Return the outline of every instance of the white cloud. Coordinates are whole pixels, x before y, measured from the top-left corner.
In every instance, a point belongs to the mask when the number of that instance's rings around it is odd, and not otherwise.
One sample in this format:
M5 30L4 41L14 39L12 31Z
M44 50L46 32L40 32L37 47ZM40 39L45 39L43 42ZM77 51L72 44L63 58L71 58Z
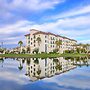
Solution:
M29 83L28 81L27 83L28 79L23 75L22 76L22 72L21 74L7 71L2 72L4 73L0 73L0 78L7 80L10 80L16 82L21 85L24 85ZM6 76L7 74L7 78Z
M74 18L60 19L57 20L53 22L45 23L40 25L36 24L38 25L34 25L30 28L34 28L39 29L45 31L49 31L54 32L61 35L65 35L73 38L85 36L85 37L90 34L90 29L89 31L90 25L89 27L90 23L90 16L79 16L81 17ZM82 28L81 29L81 30L78 29Z
M51 16L46 19L50 18L49 19L51 18L52 19L65 18L73 16L85 14L90 13L90 5L87 6L77 7L73 9L71 9L68 11L66 11L62 13L52 16Z
M33 14L40 12L44 12L45 10L49 10L50 8L50 10L55 8L56 5L61 3L65 1L66 0L0 0L0 24L3 24L3 22L6 23L11 22L11 23L16 21L19 20L24 19L23 15L21 14L25 14L25 16L28 12L28 14L32 14L35 13Z
M66 88L70 87L75 88L86 89L84 90L89 89L90 89L90 87L89 83L90 83L89 79L88 79L90 75L89 71L85 73L83 72L85 72L83 68L83 71L82 69L78 69L70 72L64 73L62 75L53 77L48 79L44 79L43 82L47 83L47 82L51 83L49 82L57 84L59 86L64 86ZM84 77L84 78L83 79L83 77ZM88 78L87 79L87 77L88 77Z
M23 42L25 42L25 38L24 35L28 33L30 32L28 31L32 28L44 31L52 32L58 34L62 35L78 40L80 42L85 42L83 43L87 42L86 43L88 42L89 44L90 40L85 40L88 38L90 38L90 29L89 31L90 25L89 27L90 23L90 16L80 16L76 18L75 18L59 19L53 22L44 23L40 24L36 24L36 23L25 20L22 20L13 24L4 26L5 27L0 28L0 41L4 41L6 45L15 44L16 46L19 40L23 40ZM83 28L84 26L84 29L81 28ZM80 27L81 29L79 30Z
M55 5L59 4L65 1L66 0L12 0L12 1L8 3L8 2L3 1L0 3L4 3L4 7L9 9L11 10L14 9L12 10L16 9L15 10L17 9L17 11L20 10L29 10L33 11L42 10L53 9Z

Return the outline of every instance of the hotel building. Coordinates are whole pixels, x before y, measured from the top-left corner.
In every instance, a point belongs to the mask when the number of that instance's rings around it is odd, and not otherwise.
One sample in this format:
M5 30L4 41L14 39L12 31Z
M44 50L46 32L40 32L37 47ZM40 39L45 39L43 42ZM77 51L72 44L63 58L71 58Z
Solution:
M25 35L26 39L26 47L30 47L31 51L31 53L32 53L34 49L38 48L39 49L39 53L44 52L48 52L46 53L53 52L54 49L56 49L56 45L55 42L60 40L62 43L59 48L59 53L62 53L66 50L70 50L74 49L74 45L76 45L77 41L76 40L65 37L58 35L48 32L38 31L40 30L31 29L29 34ZM39 37L41 40L39 44L38 43L37 38Z

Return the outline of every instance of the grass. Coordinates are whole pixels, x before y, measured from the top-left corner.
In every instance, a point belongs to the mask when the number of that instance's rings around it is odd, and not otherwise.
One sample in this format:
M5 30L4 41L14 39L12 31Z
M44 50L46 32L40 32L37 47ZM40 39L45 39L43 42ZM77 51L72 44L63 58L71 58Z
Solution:
M44 54L0 54L0 57L4 57L15 58L30 58L28 57L33 58L47 58L50 57L48 58L53 57L51 58L58 57L84 57L89 55L85 54L77 54L79 53L75 54L48 54L42 53Z

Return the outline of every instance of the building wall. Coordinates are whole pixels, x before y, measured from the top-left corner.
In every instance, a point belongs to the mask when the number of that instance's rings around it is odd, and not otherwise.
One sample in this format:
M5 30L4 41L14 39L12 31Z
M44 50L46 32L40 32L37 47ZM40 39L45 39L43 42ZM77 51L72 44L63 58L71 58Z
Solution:
M72 50L73 48L73 46L71 46L76 44L76 41L66 38L64 38L60 36L56 36L52 34L42 34L44 33L34 34L40 31L36 30L34 30L34 29L30 31L30 34L26 35L26 46L29 46L31 49L31 54L35 48L39 48L39 53L43 52L47 52L48 53L53 51L56 47L55 41L58 40L62 40L62 45L60 45L59 52L62 53L64 52L62 51L68 50ZM41 42L39 46L37 40L36 42L37 37L40 37L41 38Z

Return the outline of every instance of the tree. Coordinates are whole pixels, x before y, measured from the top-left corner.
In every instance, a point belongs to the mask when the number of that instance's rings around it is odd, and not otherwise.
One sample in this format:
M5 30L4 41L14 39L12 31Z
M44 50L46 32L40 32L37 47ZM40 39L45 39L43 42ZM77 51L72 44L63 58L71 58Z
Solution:
M61 44L62 46L62 41L61 40L57 40L55 43L57 48L59 47L59 49Z
M22 47L23 43L24 42L20 41L18 43L20 46L20 50L21 49L20 52L22 52L22 48L21 47Z
M25 54L25 50L23 49L22 48L22 53Z
M27 47L27 53L30 53L31 50L30 47Z
M39 37L37 37L37 41L39 46L40 46L41 40L41 38Z
M0 53L3 53L4 51L4 50L0 48Z
M56 48L59 49L60 47L61 44L62 46L62 41L60 40L56 40L55 45L56 43Z
M76 48L77 53L80 53L80 48Z
M53 53L56 53L60 50L58 49L57 48L53 50Z
M35 52L37 55L39 51L39 50L40 49L36 48L33 50L33 54Z

